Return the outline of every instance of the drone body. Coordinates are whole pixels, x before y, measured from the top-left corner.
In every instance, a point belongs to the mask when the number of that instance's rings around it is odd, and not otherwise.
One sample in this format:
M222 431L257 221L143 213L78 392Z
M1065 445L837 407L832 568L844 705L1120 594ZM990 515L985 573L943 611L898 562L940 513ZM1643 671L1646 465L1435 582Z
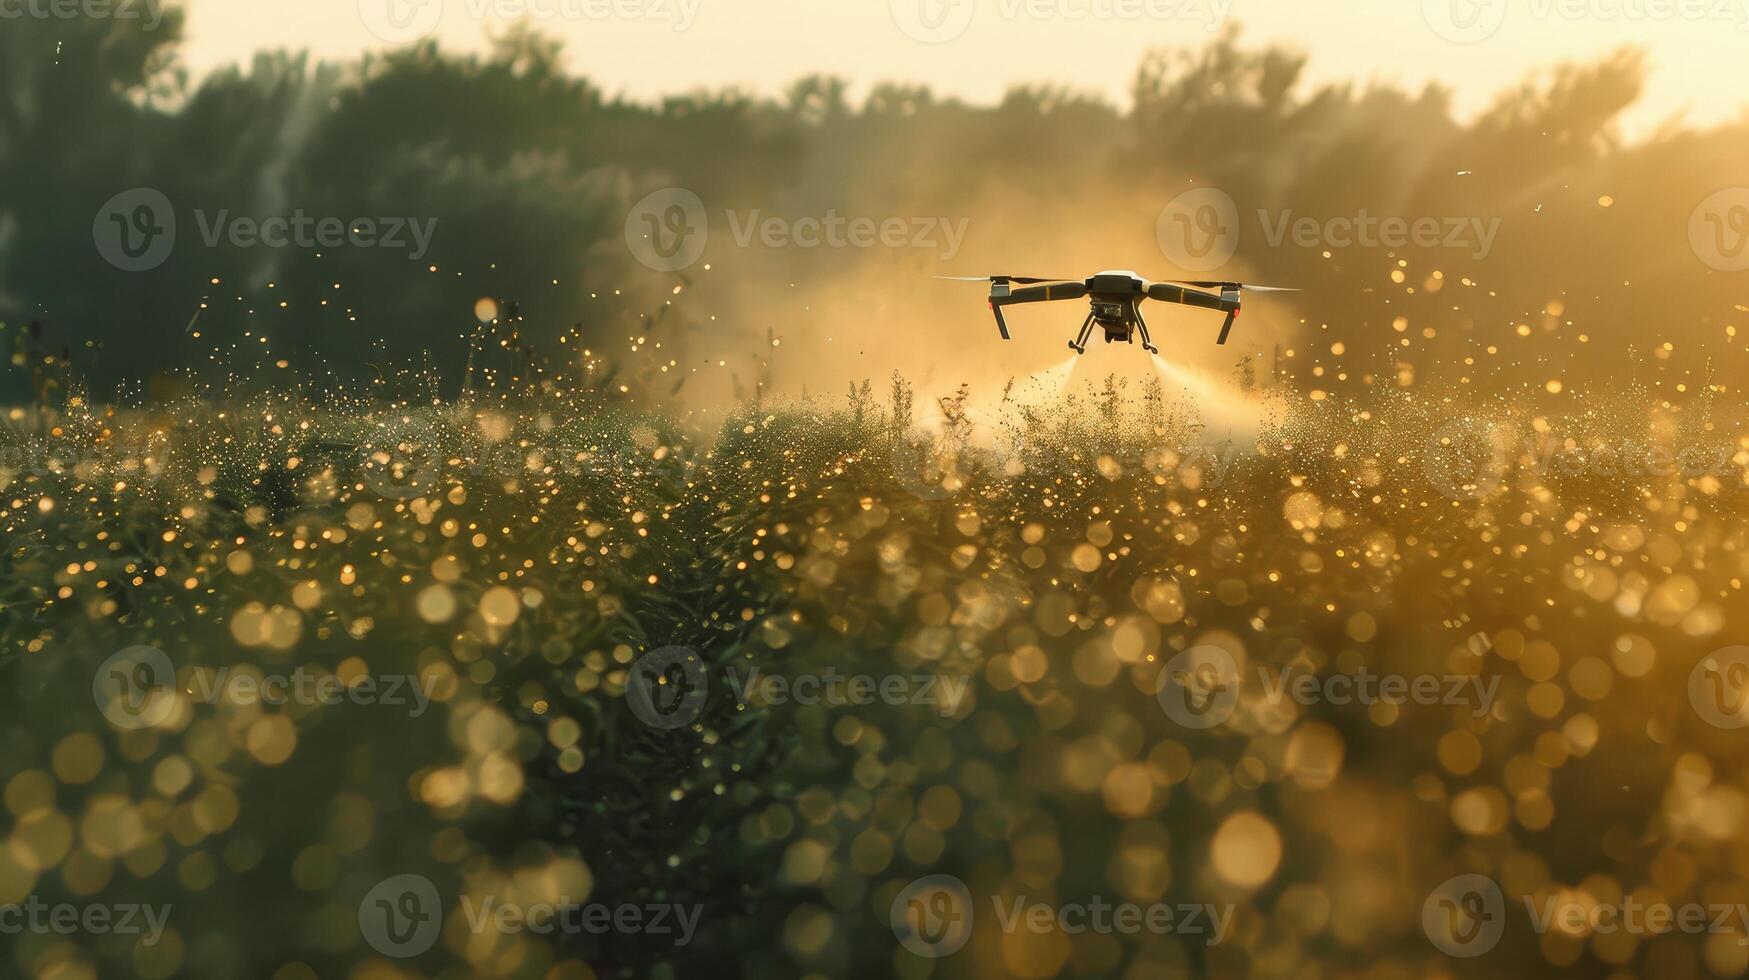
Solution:
M968 281L988 281L991 285L989 300L1002 339L1011 339L1002 309L1010 305L1087 298L1092 308L1077 337L1068 345L1078 353L1083 353L1095 325L1103 331L1106 342L1132 343L1139 336L1145 351L1158 354L1139 306L1145 299L1220 311L1227 315L1216 343L1225 344L1242 304L1242 291L1292 291L1233 282L1150 282L1131 270L1107 270L1081 281L1017 276L965 277L939 277ZM1018 282L1023 288L1012 288Z

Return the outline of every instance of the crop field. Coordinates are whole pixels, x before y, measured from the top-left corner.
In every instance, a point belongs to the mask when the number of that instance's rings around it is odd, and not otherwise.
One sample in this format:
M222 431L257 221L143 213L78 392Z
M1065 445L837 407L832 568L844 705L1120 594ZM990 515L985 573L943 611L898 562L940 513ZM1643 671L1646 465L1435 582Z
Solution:
M1749 974L1749 118L1741 81L1749 0L1324 3L1224 0L306 0L0 0L0 980L1156 980L1732 980Z
M78 391L10 410L0 446L0 737L8 762L0 904L94 896L165 912L154 943L121 933L76 944L47 930L15 939L4 970L38 977L683 977L729 968L754 976L1501 976L1522 964L1597 961L1657 977L1733 975L1749 964L1749 924L1629 932L1562 918L1533 933L1516 912L1492 956L1469 961L1437 949L1489 925L1441 883L1485 874L1515 907L1614 902L1735 907L1747 835L1739 727L1749 650L1728 645L1749 575L1749 425L1712 401L1668 392L1448 391L1383 381L1362 396L1255 389L1258 425L1235 438L1205 423L1209 397L1161 382L922 399L898 376L827 399L746 401L710 429L577 386L503 386L449 398L318 397L303 390L203 391L148 407L95 407ZM1124 930L1125 916L1173 916L1174 929ZM1042 904L1053 911L1021 929L1003 921ZM1078 929L1069 907L1116 925Z

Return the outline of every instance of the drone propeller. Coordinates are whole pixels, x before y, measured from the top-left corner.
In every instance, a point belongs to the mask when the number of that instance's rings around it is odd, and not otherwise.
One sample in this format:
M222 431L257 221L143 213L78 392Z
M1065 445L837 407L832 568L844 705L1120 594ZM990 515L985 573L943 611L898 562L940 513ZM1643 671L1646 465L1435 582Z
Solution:
M937 279L956 281L1001 283L1034 284L1060 282L1081 281L1073 277L1052 277L986 276L959 277L953 276L936 276Z
M1216 342L1220 345L1226 344L1235 321L1241 312L1242 295L1245 290L1268 293L1275 292L1298 292L1298 288L1261 286L1229 281L1188 281L1173 280L1149 285L1147 296L1152 299L1220 310L1227 313ZM1201 292L1191 292L1183 287L1193 287L1197 289L1220 289L1220 295Z
M1236 282L1167 280L1173 284L1205 288L1238 289L1255 292L1297 292L1303 290L1292 287L1281 287L1257 285Z

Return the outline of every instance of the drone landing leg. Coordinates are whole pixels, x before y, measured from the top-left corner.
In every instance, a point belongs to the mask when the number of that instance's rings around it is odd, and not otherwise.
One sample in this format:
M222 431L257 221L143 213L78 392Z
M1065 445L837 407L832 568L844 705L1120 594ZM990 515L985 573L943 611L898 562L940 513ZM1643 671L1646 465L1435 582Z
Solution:
M1217 342L1218 345L1225 345L1227 341L1235 320L1238 314L1238 310L1233 310L1228 312L1227 316L1220 333Z
M1136 322L1145 351L1154 354L1159 354L1158 348L1152 345L1147 325L1138 303L1134 308Z
M1090 336L1095 319L1094 314L1090 313L1082 325L1077 341L1070 342L1069 347L1079 354L1085 354L1085 346Z

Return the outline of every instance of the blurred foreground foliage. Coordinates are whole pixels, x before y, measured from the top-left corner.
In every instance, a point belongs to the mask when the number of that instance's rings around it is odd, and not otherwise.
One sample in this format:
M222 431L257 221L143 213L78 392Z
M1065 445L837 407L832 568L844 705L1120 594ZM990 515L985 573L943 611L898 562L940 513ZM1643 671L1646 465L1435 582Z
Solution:
M8 969L32 976L983 976L1275 976L1368 967L1385 975L1583 975L1609 964L1660 977L1733 975L1746 965L1735 937L1535 935L1514 926L1499 949L1472 963L1443 960L1421 934L1421 899L1453 873L1489 873L1513 900L1579 887L1598 897L1647 888L1673 902L1743 893L1746 777L1732 733L1705 725L1686 700L1691 669L1743 624L1749 426L1718 406L1500 399L1418 390L1366 406L1276 392L1253 438L1215 438L1192 403L1115 386L1033 405L1009 398L984 423L944 402L945 424L920 428L909 386L895 378L891 400L747 404L707 440L657 416L549 391L391 402L322 400L291 391L118 410L84 400L11 410L0 454L0 786L0 899L169 902L172 931L157 945L22 935L7 950ZM1166 934L1002 933L987 896L1216 903L1237 909L1225 942ZM641 933L556 937L469 929L466 907L501 902L679 903L703 909L691 943ZM1499 684L1494 705L1304 704L1268 698L1256 670L1472 676ZM415 673L434 698L423 714L386 704L272 705L191 696L218 668L272 675L298 668L344 680ZM933 963L898 948L886 912L906 881L932 872L959 875L984 907L966 951ZM446 904L442 940L406 961L378 957L359 934L359 901L379 880L412 872L430 877ZM1197 645L1221 647L1247 668L1238 712L1206 732L1176 726L1155 697L1164 660ZM161 724L114 728L93 703L93 673L118 650L145 643L167 653L181 689ZM703 713L673 731L644 725L625 701L628 668L647 650L691 647L709 671ZM937 696L842 704L740 696L750 670L783 677L928 679Z

